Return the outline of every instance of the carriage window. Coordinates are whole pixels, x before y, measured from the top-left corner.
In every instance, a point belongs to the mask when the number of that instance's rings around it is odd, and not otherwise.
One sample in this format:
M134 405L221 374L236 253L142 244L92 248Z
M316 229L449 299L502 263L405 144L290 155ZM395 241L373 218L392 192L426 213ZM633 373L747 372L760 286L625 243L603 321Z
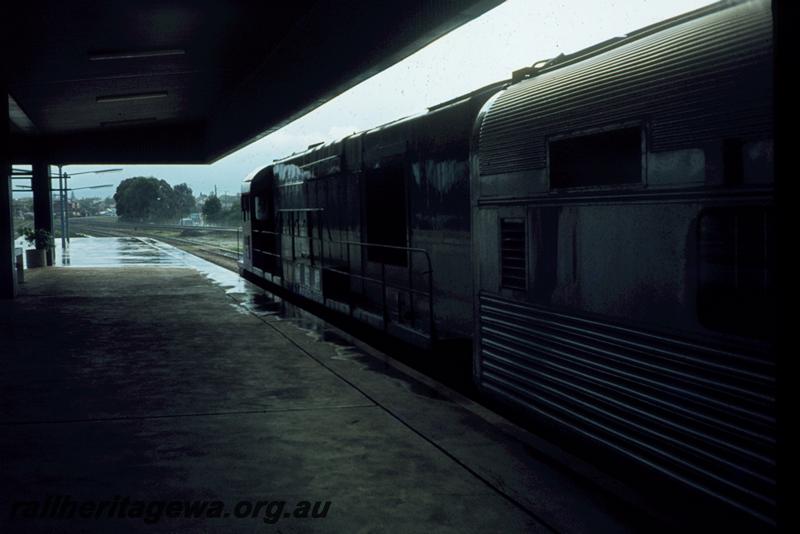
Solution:
M407 224L405 190L403 170L400 165L392 165L369 173L366 178L366 219L367 241L372 244L390 245L396 247L407 247ZM407 251L381 247L369 247L367 253L368 260L402 266L407 265Z
M642 179L642 137L640 127L635 127L549 141L549 156L550 188L582 187L639 183Z
M701 214L698 225L699 262L697 308L699 321L709 329L742 335L765 337L771 332L774 318L774 289L773 285L774 261L774 237L772 227L774 216L771 209L756 207L709 208Z
M265 197L261 196L255 196L254 199L254 215L256 220L260 221L264 221L268 219L268 209Z
M526 290L526 245L524 219L501 219L501 287L520 290Z

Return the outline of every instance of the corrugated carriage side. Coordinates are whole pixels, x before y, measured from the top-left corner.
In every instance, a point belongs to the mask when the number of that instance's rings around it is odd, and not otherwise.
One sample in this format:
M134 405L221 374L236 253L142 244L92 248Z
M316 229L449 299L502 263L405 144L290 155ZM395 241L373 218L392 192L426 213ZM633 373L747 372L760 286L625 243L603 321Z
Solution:
M775 519L775 365L773 348L774 300L774 212L772 76L772 12L767 1L717 5L544 65L490 100L476 122L472 161L472 214L475 303L474 375L480 389L593 444L601 444L638 464L772 524Z

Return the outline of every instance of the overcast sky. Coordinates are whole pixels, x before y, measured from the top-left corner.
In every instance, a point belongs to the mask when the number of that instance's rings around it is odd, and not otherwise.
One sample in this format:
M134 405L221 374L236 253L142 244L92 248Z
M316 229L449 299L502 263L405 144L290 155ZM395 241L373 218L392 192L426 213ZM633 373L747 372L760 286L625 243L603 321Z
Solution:
M242 179L255 168L305 148L312 143L331 140L425 110L430 106L468 92L486 84L509 78L512 71L562 53L570 53L599 42L711 3L703 0L560 0L509 0L493 10L448 34L415 54L362 83L280 130L211 165L111 165L93 166L75 165L64 168L67 173L121 166L124 171L110 174L76 176L71 182L73 187L113 183L115 187L75 192L81 196L111 196L120 180L133 176L154 176L173 184L187 182L196 194L212 192L216 184L219 193L238 193Z

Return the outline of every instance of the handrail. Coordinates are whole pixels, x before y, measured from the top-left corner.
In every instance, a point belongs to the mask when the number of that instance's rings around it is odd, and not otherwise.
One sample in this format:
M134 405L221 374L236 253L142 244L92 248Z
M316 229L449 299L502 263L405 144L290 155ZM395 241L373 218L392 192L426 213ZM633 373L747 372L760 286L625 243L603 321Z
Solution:
M327 228L329 236L325 238L322 231L320 236L300 235L294 232L287 233L253 228L251 233L269 235L277 237L292 237L292 256L296 248L295 239L309 240L311 245L311 253L309 258L313 265L315 255L319 258L321 270L338 273L367 283L380 284L381 288L381 304L383 312L384 328L388 327L390 319L386 289L390 288L409 295L409 302L412 321L415 314L414 300L413 295L427 297L428 311L429 333L431 340L436 340L436 334L433 297L433 269L430 254L426 249L415 247L407 247L347 240L338 240L330 237L330 228ZM413 288L414 270L414 259L408 258L408 283L407 287L386 280L386 262L376 262L381 264L381 278L376 278L365 274L362 262L360 274L340 269L330 265L330 257L326 258L324 251L326 245L331 246L340 245L345 247L347 267L351 269L351 246L359 246L362 250L372 248L401 251L411 254L421 254L425 259L426 270L415 272L427 277L427 290ZM273 257L281 258L282 261L294 261L284 258L281 253L272 253L254 248L254 251ZM320 243L319 254L314 254L313 242Z

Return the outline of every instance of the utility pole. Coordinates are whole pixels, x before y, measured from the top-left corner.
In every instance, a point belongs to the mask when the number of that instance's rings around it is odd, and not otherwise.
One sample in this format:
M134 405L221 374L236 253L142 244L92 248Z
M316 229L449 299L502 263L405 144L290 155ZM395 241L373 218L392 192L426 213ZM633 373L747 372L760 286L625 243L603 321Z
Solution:
M69 175L65 173L64 176L64 196L67 203L65 210L65 216L66 239L67 243L71 242L70 241L69 229L70 207L71 201L69 200L69 196L68 192L69 190L68 183Z
M65 180L61 163L58 165L59 179L59 187L60 209L60 219L61 235L62 249L66 249L66 234L65 211L65 199L66 195Z
M67 183L69 175L62 172L62 165L59 165L59 186L61 194L61 218L62 240L62 248L66 248L66 243L69 242L69 217L68 208L66 205L68 200L67 195L68 188ZM112 169L107 169L88 171L73 173L73 175L90 174L96 174L122 171L122 168L114 168ZM93 186L88 188L105 187L109 185Z

